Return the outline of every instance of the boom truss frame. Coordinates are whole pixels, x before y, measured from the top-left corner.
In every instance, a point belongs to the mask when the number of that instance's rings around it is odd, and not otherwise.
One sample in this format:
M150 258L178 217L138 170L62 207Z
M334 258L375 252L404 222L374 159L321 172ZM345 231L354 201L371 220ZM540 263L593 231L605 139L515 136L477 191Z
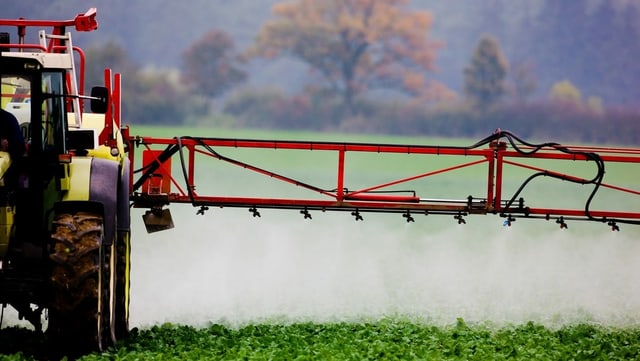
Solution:
M471 146L443 146L303 141L188 137L162 138L131 136L125 128L131 168L131 198L133 206L158 210L172 203L188 203L200 208L198 213L202 213L210 207L246 207L256 216L260 216L259 209L297 209L307 218L311 218L309 211L348 211L358 220L362 220L361 212L401 213L409 223L416 214L437 214L452 215L460 223L465 223L464 216L475 214L496 214L505 218L505 225L510 225L517 217L552 219L565 229L567 220L586 220L606 223L614 230L619 230L617 223L640 224L640 210L616 211L591 209L591 202L598 190L604 188L638 198L640 205L640 190L604 182L605 164L616 163L640 163L640 149L603 147L565 146L555 143L531 144L506 131L500 130ZM196 192L196 160L202 155L266 176L297 188L304 188L320 198L254 197L219 195L202 195ZM459 157L461 163L358 189L348 189L345 184L345 155L353 153L408 154ZM223 155L224 148L295 150L331 152L336 153L335 188L325 189L299 180L281 173ZM476 165L486 166L485 193L479 197L465 196L459 199L423 198L414 193L398 193L388 189L408 182L451 172ZM528 207L519 195L529 182L539 176L549 177L582 185L591 185L594 189L585 201L585 208ZM559 160L592 162L595 170L591 179L555 171L521 162L527 158L552 162ZM504 194L504 165L526 169L534 173L512 194ZM170 157L178 157L182 176L172 176ZM135 152L140 147L147 155L141 168L136 170Z

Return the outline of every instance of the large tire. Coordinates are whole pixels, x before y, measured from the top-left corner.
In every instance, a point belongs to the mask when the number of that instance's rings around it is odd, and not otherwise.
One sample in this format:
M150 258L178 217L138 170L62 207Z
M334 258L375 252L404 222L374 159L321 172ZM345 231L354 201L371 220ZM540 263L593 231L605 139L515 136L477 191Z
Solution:
M119 339L126 338L129 334L129 315L130 293L130 268L131 264L130 255L131 251L130 236L130 232L123 232L118 235L116 243L116 274L114 328L114 338Z
M113 344L113 312L115 304L113 292L115 285L115 272L111 272L115 263L115 248L103 242L104 232L104 220L102 214L81 211L73 213L63 213L55 215L52 225L52 252L50 256L53 265L51 274L52 298L49 313L48 337L55 352L61 353L72 357L93 351L102 351Z

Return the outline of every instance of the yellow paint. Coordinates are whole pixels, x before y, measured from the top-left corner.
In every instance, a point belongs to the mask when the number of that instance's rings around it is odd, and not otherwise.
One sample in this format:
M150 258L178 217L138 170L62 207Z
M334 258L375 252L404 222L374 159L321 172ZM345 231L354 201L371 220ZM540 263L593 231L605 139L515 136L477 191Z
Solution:
M60 190L62 191L66 191L70 190L71 185L70 176L70 165L68 164L62 164L64 176L60 178L59 183L60 181Z
M11 164L11 159L9 153L2 151L0 151L0 185L3 185L4 181L4 176Z
M69 190L63 197L63 201L76 200L89 200L90 191L91 158L79 157L74 157L71 164L69 166Z
M7 253L12 228L14 221L15 212L15 208L10 206L4 206L0 208L0 257L2 257Z
M131 250L130 236L130 232L127 232L125 238L125 245L126 249L125 253L126 257L125 265L126 263L125 277L126 275L125 281L125 285L124 289L125 295L125 311L127 321L129 318L130 291L130 270L131 262L130 258Z
M114 160L120 162L124 159L124 144L121 133L118 129L114 129L116 136L118 155L113 156L109 147L102 145L100 145L95 149L88 150L88 155L94 157ZM81 129L96 129L98 136L104 128L105 114L85 113L82 116L82 120ZM69 124L75 124L75 115L72 113L68 113L68 120Z

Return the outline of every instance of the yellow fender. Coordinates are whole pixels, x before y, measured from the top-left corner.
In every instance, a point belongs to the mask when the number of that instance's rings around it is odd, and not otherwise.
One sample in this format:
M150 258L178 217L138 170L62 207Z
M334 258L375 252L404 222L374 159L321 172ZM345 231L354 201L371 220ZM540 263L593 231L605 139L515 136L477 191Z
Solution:
M94 201L102 204L104 209L105 235L104 240L109 244L114 241L115 237L117 213L118 213L118 185L120 177L120 170L119 163L115 161L100 158L90 157L73 157L72 161L69 165L68 181L69 187L68 191L63 195L62 201Z
M74 157L72 162L69 166L68 176L69 180L69 189L63 197L63 201L82 200L89 200L91 176L91 170L92 158Z

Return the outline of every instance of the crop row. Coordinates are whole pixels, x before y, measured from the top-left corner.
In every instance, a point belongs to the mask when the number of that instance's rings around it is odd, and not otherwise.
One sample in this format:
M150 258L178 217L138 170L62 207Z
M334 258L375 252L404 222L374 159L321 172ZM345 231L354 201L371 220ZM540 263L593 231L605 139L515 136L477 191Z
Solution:
M481 325L468 325L460 318L455 326L439 327L394 320L385 320L369 323L299 323L287 325L275 324L258 324L235 328L215 324L205 328L167 324L140 330L134 329L130 338L119 343L118 347L101 354L86 355L83 360L291 360L323 359L328 360L415 359L470 360L624 360L636 359L640 353L640 328L609 328L588 324L572 325L555 330L533 323L495 329ZM0 355L0 360L29 360L32 356L19 351L10 355ZM4 330L0 334L0 343L12 341L3 336ZM23 334L19 337L22 343L26 342Z

